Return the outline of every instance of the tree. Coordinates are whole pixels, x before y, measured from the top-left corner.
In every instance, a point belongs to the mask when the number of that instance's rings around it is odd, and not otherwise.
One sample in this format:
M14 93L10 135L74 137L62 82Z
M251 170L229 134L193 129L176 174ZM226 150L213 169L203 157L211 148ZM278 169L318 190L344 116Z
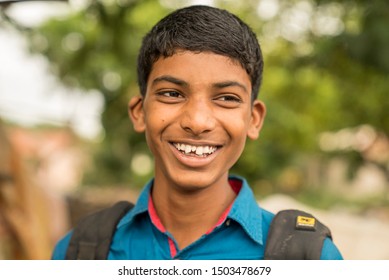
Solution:
M132 159L138 153L148 153L143 136L133 132L127 114L127 104L131 95L139 93L136 84L136 58L142 37L149 28L165 13L165 9L156 1L149 0L147 1L121 1L120 3L103 1L94 1L84 9L70 15L65 19L52 19L39 28L29 33L32 51L40 53L47 57L54 72L65 86L88 90L95 89L101 92L104 97L105 108L102 117L102 125L105 131L103 143L96 146L94 165L87 178L88 183L108 184L106 183L131 182L136 183L138 177L130 167Z

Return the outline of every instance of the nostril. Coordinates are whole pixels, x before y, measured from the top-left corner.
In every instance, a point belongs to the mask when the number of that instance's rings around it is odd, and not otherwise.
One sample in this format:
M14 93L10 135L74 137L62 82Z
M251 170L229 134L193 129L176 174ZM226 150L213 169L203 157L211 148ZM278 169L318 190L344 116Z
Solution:
M185 114L182 118L180 122L181 127L187 132L192 134L194 135L198 135L212 131L215 127L216 122L214 118L210 114L198 112L199 113L191 114L187 112Z

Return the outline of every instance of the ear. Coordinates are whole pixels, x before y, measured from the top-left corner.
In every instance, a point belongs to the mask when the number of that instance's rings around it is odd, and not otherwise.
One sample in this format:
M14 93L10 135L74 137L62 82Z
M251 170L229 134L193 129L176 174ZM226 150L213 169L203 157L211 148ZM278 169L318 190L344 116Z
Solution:
M133 125L135 131L140 133L145 131L144 111L143 108L143 100L142 96L138 95L131 98L128 105L128 113Z
M247 135L250 139L254 140L258 138L263 124L266 113L266 108L265 104L261 101L259 100L255 100L252 106L251 118L249 126L247 133Z

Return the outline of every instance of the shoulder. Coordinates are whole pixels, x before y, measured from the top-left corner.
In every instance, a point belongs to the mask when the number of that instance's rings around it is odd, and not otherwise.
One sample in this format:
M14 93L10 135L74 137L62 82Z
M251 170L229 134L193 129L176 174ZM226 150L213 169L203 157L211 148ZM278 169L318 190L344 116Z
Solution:
M271 224L274 218L275 214L259 206L261 215L262 223L262 228L264 235L264 243L266 243L266 241Z
M71 259L76 259L83 255L81 252L95 252L91 255L87 256L87 258L91 257L100 259L103 258L104 260L109 249L110 242L105 242L108 240L112 240L112 237L115 233L117 225L124 216L133 209L133 204L126 201L121 201L111 206L90 214L81 219L75 227L59 241L55 247L52 255L52 259L63 260L68 257ZM85 249L80 245L83 243L93 244L94 248L99 248L91 251L91 249Z
M265 255L267 259L310 259L333 260L338 260L343 258L331 238L331 231L322 223L310 214L302 211L293 209L294 210L282 210L275 216L267 215L271 218L270 225L270 229L267 235Z
M275 214L259 206L258 207L260 208L262 217L263 219L263 223L264 223L268 225L270 225L275 215Z
M52 260L65 260L66 253L68 248L73 231L69 231L60 241L59 240L55 247L52 256Z
M326 238L324 241L320 260L343 260L343 258L340 252L336 246L330 238Z

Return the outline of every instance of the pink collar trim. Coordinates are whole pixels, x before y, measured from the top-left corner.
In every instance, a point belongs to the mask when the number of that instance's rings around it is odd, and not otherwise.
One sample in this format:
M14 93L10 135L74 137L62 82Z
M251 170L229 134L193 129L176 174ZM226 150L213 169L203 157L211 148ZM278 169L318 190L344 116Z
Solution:
M157 229L163 233L167 232L160 219L156 211L151 195L149 196L148 205L148 209L151 220L151 222L155 225ZM225 221L232 207L233 203L233 201L225 210L220 217L215 225L206 232L206 234L210 234L215 228L223 224ZM236 194L238 194L242 186L242 182L238 180L229 179L229 184ZM176 256L177 252L177 248L175 245L174 241L169 237L168 238L169 246L172 259Z

